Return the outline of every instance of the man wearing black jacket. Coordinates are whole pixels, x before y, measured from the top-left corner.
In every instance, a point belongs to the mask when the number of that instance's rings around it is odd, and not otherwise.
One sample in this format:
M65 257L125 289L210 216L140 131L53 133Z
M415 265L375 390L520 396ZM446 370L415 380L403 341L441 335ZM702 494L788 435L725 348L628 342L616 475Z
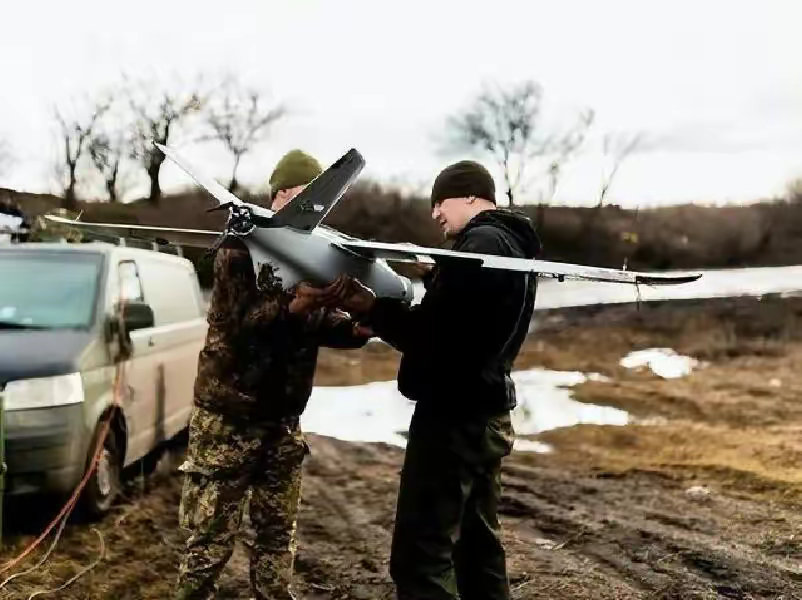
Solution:
M378 298L356 279L348 279L339 298L341 307L357 315L381 337L403 353L397 381L402 394L417 403L410 429L398 500L390 568L400 600L508 600L510 596L497 513L501 492L500 481L501 459L512 451L513 434L509 412L517 405L510 370L527 332L534 304L536 276L488 269L458 258L438 263L422 302L414 308L394 299ZM496 208L493 179L480 164L463 160L442 170L432 188L432 216L454 242L453 250L532 259L540 250L540 242L528 218Z

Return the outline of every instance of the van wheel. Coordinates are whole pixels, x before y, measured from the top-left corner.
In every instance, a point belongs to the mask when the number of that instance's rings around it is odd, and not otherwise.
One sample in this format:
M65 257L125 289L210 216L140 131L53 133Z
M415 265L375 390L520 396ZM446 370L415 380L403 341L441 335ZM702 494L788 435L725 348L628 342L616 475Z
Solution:
M81 497L81 508L83 513L91 519L97 519L103 516L108 512L121 489L121 460L116 439L115 431L111 429L107 435L95 469L88 479ZM91 464L96 445L93 441L87 460L87 469Z

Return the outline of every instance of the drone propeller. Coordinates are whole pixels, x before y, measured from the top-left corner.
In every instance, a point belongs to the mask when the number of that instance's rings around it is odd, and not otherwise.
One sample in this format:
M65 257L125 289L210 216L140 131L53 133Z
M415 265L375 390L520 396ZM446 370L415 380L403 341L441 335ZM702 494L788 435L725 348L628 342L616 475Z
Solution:
M229 217L225 225L224 230L209 248L206 253L208 255L214 254L225 242L231 236L242 238L248 236L258 227L266 227L273 226L272 216L266 216L258 214L254 209L259 207L254 207L246 203L239 203L227 202L222 203L218 206L207 209L207 212L213 212L226 209L229 210Z
M225 202L227 203L222 203L216 206L206 209L206 212L209 213L218 211L232 208L237 205L232 202Z

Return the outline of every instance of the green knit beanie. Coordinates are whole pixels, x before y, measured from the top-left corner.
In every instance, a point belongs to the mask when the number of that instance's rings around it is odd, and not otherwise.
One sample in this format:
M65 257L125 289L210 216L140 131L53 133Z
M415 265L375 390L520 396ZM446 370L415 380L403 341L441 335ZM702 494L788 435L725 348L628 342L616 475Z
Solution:
M463 160L448 166L439 173L432 187L431 200L433 206L449 198L458 198L474 196L495 203L495 187L493 179L485 167L475 161Z
M308 154L298 149L294 149L285 154L279 161L270 177L269 182L273 196L278 191L295 187L301 185L306 185L322 173L321 165L317 160Z

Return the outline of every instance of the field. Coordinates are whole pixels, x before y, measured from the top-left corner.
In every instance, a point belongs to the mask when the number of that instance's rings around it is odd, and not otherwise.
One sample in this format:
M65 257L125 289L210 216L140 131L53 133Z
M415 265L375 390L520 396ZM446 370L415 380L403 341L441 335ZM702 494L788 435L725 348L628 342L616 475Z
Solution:
M577 400L628 410L632 422L625 426L582 425L545 432L535 438L554 447L551 453L516 452L505 462L502 519L513 593L515 599L802 599L802 417L802 298L766 298L668 303L541 312L516 366L601 373L608 380L590 381L574 388ZM305 469L296 588L300 597L312 600L391 599L393 589L388 574L388 551L402 450L381 444L351 443L310 434L311 455ZM100 524L70 523L49 560L34 572L9 582L0 591L0 598L27 598L36 591L58 587L98 558L101 535L106 551L98 565L65 590L44 597L67 599L169 599L183 539L176 522L181 480L173 468L181 459L180 445L165 455L155 473L146 477L131 473L125 498ZM394 378L398 355L388 348L374 343L359 351L324 351L318 373L317 385L347 385ZM632 349L667 346L705 362L689 376L673 380L619 366L619 359ZM9 505L5 520L10 529L1 558L10 559L47 523L55 507L53 501ZM239 547L221 580L221 598L247 598L247 558ZM37 564L41 551L17 570Z

